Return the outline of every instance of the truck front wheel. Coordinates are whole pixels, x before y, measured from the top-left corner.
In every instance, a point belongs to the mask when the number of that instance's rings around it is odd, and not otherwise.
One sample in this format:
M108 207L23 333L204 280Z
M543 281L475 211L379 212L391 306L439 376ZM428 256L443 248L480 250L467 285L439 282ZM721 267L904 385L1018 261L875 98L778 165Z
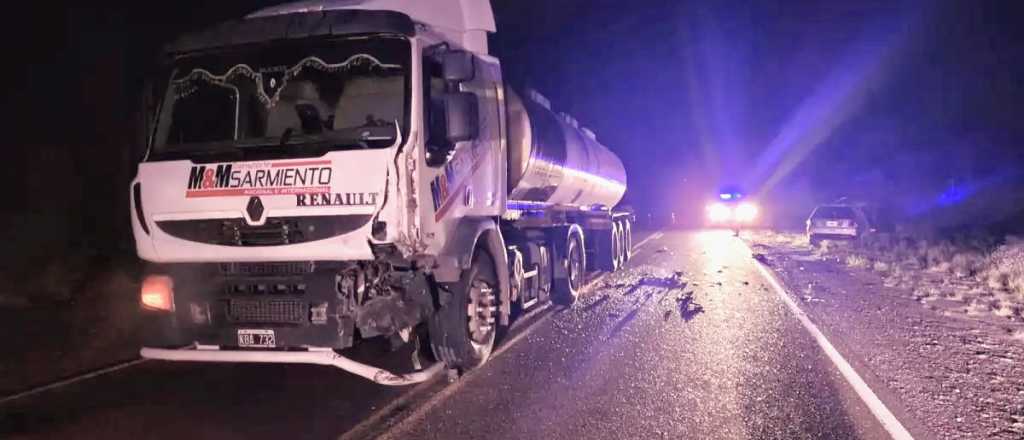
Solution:
M436 358L442 361L450 368L466 370L482 365L490 356L495 342L496 322L498 316L499 296L497 277L493 259L488 252L477 248L470 268L464 271L459 282L449 286L450 298L431 318L428 325L432 349Z

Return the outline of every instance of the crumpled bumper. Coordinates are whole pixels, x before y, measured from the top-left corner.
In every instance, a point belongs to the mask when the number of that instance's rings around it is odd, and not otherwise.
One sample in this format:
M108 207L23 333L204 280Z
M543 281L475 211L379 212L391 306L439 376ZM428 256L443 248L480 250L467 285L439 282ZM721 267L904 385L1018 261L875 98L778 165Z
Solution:
M304 364L331 366L347 371L382 385L397 386L409 385L426 381L440 374L444 369L444 364L440 362L418 372L406 374L398 374L355 361L339 354L329 348L311 347L301 351L261 350L223 350L218 346L194 344L186 348L176 349L144 347L140 352L142 358L173 361L244 363L271 363Z

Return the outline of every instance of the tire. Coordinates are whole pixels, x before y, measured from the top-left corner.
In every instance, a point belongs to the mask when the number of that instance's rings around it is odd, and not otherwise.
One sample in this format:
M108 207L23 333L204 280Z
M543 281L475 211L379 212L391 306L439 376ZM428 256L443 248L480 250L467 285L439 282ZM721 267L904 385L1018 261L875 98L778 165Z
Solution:
M622 258L622 232L621 225L617 222L613 222L612 227L612 252L613 266L612 271L618 270L623 263Z
M553 281L552 299L556 304L565 305L572 305L577 301L585 280L586 272L586 255L582 233L579 227L569 229L567 234L559 234L555 239L556 256L553 265L566 265L566 277L554 276Z
M614 228L607 230L596 230L592 231L591 236L596 242L593 265L593 269L605 271L614 271L618 265L616 264Z
M622 221L624 231L623 238L624 247L623 252L623 257L624 263L631 260L632 248L631 223L628 219Z
M626 233L627 235L625 221L619 221L615 224L617 224L619 233L618 250L618 254L617 254L619 263L617 268L621 269L626 263L627 259L626 254L627 254Z
M435 357L446 364L448 368L467 370L480 366L489 358L493 349L497 333L498 308L500 299L495 264L490 254L485 250L477 248L470 268L464 271L459 282L449 286L451 296L448 302L429 319L428 324L431 347Z

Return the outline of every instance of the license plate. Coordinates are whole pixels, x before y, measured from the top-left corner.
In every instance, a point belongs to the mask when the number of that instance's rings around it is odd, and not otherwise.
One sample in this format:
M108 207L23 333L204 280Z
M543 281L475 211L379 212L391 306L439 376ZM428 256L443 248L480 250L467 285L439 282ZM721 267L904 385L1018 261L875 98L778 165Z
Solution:
M263 347L268 348L277 346L276 345L275 335L273 330L259 329L239 329L237 332L239 347Z
M838 226L838 222L834 221L827 221L826 224L826 226L831 227L836 227Z

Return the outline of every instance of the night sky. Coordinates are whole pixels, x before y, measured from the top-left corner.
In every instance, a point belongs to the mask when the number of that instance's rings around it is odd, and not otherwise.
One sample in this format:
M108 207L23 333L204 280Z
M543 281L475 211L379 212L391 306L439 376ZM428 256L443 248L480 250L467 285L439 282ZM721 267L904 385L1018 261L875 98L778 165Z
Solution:
M896 207L892 210L909 219L980 197L995 188L1010 192L1022 180L1024 125L1018 122L1024 103L1024 35L1014 21L1020 14L1013 2L863 1L759 1L723 2L572 0L548 1L494 0L499 29L491 49L501 59L512 84L537 88L559 108L575 116L624 159L631 182L630 203L644 211L700 212L705 197L721 184L737 184L797 213L810 203L851 194ZM6 15L21 25L4 27L6 63L3 100L9 151L4 226L16 244L26 239L18 230L45 230L53 247L70 246L129 249L127 185L142 150L138 130L140 81L152 67L158 47L176 34L238 16L271 2L243 1L143 3L128 7L67 5L60 1L11 7Z

